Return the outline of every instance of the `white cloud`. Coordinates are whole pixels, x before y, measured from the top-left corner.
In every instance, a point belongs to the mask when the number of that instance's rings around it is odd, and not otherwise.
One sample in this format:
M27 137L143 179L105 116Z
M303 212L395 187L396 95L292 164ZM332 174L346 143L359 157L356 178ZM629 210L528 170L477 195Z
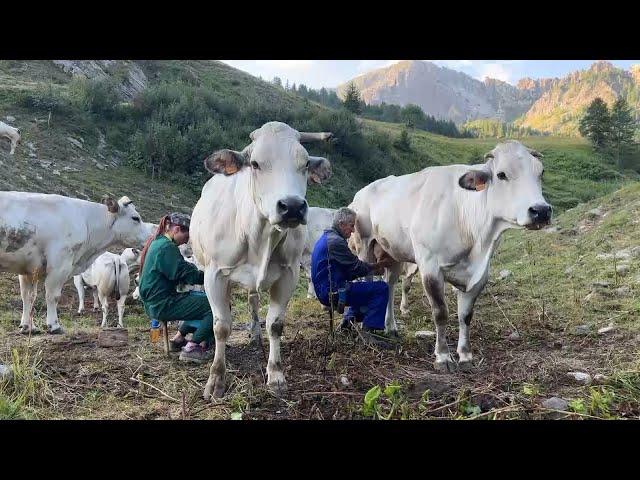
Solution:
M513 79L514 72L504 64L495 62L496 63L485 63L480 66L478 74L476 76L477 79L482 80L486 77L496 78L505 82L511 83Z
M257 66L267 68L275 68L285 70L307 70L311 69L314 65L315 60L256 60L255 63Z

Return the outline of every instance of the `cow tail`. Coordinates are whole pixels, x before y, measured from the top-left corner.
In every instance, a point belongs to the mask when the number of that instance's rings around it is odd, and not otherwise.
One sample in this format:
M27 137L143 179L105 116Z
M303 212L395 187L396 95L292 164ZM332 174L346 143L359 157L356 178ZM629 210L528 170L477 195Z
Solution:
M118 300L120 299L119 278L120 272L120 259L118 258L114 260L115 280L115 299Z

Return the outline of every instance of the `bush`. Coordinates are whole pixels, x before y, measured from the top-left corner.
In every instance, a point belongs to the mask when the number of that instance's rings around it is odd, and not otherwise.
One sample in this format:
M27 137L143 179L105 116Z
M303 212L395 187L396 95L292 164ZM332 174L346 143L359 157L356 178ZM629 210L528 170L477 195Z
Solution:
M400 134L399 138L394 142L394 146L398 149L404 151L410 151L411 149L411 142L410 138L406 129L403 129Z
M113 117L117 110L120 100L115 83L110 79L88 79L81 77L75 77L70 84L70 95L73 103L81 109L88 111L92 113L104 115L108 117Z
M54 88L51 83L47 86L39 86L32 90L26 90L21 92L18 97L17 102L21 106L43 111L66 114L70 113L73 109L68 97L58 88Z

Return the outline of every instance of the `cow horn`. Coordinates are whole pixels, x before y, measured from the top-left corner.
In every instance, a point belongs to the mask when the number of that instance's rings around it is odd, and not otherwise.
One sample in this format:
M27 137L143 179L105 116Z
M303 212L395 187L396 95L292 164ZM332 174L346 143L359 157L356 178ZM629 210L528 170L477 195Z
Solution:
M330 139L333 137L333 133L329 132L299 132L300 138L300 143L310 142L315 141L322 141Z
M541 153L537 151L532 149L528 149L529 153L533 156L537 158L541 158L545 157Z

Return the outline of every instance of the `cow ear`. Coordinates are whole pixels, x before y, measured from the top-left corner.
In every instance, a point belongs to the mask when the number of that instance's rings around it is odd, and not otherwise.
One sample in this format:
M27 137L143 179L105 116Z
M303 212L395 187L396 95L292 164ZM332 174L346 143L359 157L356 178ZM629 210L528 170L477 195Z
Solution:
M214 153L203 161L205 169L211 173L216 174L222 173L227 176L235 174L247 164L247 159L243 153L227 149L223 149Z
M308 179L308 184L315 183L320 184L324 182L330 178L332 171L330 162L326 158L309 156Z
M491 177L489 173L483 170L471 170L460 177L458 182L460 186L465 189L470 190L480 191L484 190Z
M544 157L541 153L537 151L532 149L528 149L529 153L533 156L539 159L541 159Z
M112 213L118 213L120 207L117 201L116 201L111 197L107 195L106 195L102 197L101 203L107 206L109 212Z

